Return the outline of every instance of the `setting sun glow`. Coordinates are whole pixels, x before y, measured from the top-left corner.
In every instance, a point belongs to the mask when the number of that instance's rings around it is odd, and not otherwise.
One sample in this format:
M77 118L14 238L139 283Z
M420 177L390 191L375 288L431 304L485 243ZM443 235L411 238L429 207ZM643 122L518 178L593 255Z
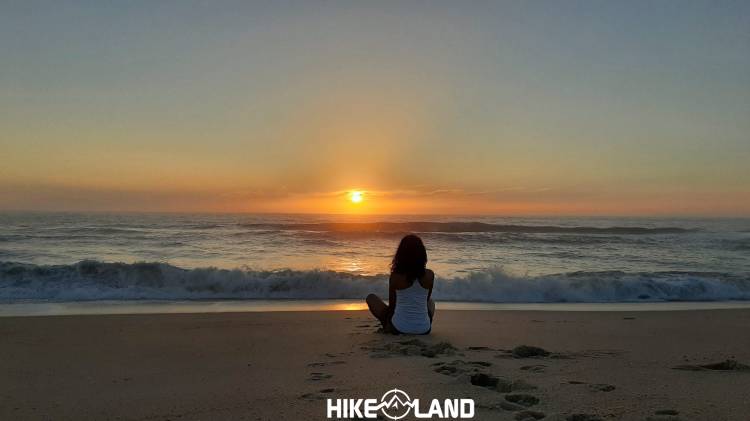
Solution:
M350 199L352 203L361 203L363 200L363 192L359 191L352 191L350 194Z
M679 14L664 2L596 2L595 8L583 2L564 5L566 13L553 13L558 2L484 2L467 6L457 2L328 2L324 1L288 2L172 2L159 8L122 2L67 1L58 8L0 0L0 93L0 220L4 211L132 212L399 215L749 216L750 212L750 117L749 1L730 1L715 7L711 1L680 2Z

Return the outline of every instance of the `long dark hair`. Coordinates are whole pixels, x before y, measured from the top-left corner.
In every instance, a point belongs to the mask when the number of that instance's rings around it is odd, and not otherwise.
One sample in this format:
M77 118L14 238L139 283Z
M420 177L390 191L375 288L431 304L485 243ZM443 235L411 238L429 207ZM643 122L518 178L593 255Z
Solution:
M411 281L422 277L425 273L427 261L427 252L421 238L413 234L409 234L402 238L391 263L391 273L397 273L405 275L408 280Z

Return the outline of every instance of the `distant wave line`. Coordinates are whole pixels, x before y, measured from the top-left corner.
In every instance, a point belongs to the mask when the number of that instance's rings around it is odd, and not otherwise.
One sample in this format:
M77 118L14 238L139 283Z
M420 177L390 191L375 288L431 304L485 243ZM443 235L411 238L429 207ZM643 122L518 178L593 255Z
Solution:
M304 223L272 224L254 223L240 225L247 228L287 230L321 232L390 233L405 233L409 232L424 233L480 233L493 232L516 233L561 233L594 234L644 235L653 234L680 234L692 232L697 230L677 227L627 227L623 226L601 227L576 226L572 227L543 225L544 226L494 224L479 222L375 222L371 223Z

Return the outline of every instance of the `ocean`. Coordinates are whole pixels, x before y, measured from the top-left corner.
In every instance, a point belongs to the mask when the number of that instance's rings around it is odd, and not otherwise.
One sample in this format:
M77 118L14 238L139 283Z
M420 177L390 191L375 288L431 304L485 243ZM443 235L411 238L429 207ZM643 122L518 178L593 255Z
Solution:
M148 300L186 302L205 300L359 300L371 292L386 295L388 265L400 238L411 231L421 236L427 246L430 266L436 273L435 300L474 303L634 303L750 300L750 219L564 217L387 216L199 214L30 213L0 212L0 304Z

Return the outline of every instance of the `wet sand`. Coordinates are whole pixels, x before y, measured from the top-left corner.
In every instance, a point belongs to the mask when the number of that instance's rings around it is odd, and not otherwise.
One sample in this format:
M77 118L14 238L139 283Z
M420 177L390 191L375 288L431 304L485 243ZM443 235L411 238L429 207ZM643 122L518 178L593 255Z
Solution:
M635 312L439 311L431 336L388 336L377 333L377 325L364 311L25 317L0 317L0 419L242 420L326 419L325 398L379 398L389 389L398 388L419 399L473 398L477 404L475 419L514 420L747 420L750 413L750 332L750 310Z

